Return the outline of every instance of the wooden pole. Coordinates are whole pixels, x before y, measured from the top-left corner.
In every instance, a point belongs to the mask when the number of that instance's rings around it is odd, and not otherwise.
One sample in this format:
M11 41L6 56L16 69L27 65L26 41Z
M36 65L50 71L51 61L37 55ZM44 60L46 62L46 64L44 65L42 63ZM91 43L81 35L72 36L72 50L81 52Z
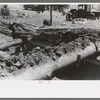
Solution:
M50 26L52 26L52 4L50 7Z

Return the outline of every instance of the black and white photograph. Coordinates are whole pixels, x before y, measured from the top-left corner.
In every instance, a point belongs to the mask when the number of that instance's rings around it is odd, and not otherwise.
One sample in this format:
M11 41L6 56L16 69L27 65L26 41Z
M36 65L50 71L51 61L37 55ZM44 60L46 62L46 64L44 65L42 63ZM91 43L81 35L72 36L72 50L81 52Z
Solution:
M38 4L34 3L21 3L23 4L13 3L15 4L6 3L2 4L1 2L0 7L0 80L58 80L56 81L63 80L100 80L100 4L91 3L89 4L84 3L78 4L79 3L74 4L68 3L59 4L53 3L49 4L43 3Z

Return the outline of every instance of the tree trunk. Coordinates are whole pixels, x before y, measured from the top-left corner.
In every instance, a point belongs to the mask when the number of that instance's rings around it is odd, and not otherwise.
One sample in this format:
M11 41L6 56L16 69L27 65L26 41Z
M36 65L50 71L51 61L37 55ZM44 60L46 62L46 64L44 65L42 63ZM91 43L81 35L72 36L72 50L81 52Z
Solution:
M50 26L52 26L52 6L50 6Z

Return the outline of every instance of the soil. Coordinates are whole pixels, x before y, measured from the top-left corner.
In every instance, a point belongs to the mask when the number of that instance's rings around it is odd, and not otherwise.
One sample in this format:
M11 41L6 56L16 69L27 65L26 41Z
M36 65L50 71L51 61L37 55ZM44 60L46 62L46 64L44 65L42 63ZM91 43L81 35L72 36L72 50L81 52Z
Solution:
M43 13L37 14L36 12L29 10L24 10L21 4L13 9L13 5L9 5L11 11L11 15L9 17L5 18L4 19L1 15L0 17L0 21L10 23L8 22L13 22L20 23L25 25L34 30L29 31L35 33L31 35L33 35L32 41L39 41L46 42L47 44L43 46L41 42L39 47L34 46L31 43L22 53L22 49L20 45L20 47L12 47L8 49L10 50L5 50L7 53L11 55L11 58L4 62L1 61L0 66L0 79L24 79L32 79L33 75L32 73L34 70L39 68L45 64L49 62L55 63L61 56L71 52L75 52L77 50L75 49L80 49L84 50L89 44L89 42L91 42L95 43L95 42L100 40L100 30L99 28L100 20L86 20L86 19L78 21L72 22L67 21L65 20L65 16L60 16L62 15L58 12L53 12L53 25L50 27L43 27L43 20L45 19L49 19L49 12L47 11ZM5 29L8 29L8 34L4 35L4 33L7 33L7 32L2 32L2 30L1 29L0 38L0 44L6 43L13 40L10 36L6 36L11 33L10 32L5 24ZM22 17L18 17L17 12L18 9L26 15ZM21 49L20 50L17 55L15 52L17 49ZM69 72L66 73L68 73L73 70L76 70L72 68L73 69L68 69ZM56 77L58 76L54 74L52 77L52 78L56 76ZM48 42L50 45L50 43L53 45L48 46ZM1 22L1 27L3 27L2 23ZM59 77L61 79L65 79L60 77ZM41 71L41 73L43 69L44 70L43 68ZM37 75L39 73L38 71ZM60 75L59 73L58 77Z

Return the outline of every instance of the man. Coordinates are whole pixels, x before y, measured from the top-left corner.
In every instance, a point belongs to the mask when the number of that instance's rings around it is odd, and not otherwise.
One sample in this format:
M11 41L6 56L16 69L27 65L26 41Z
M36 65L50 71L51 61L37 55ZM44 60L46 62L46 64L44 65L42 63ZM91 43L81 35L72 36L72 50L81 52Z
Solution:
M17 27L15 23L9 23L9 29L12 30L11 35L13 39L20 38L22 39L22 44L19 46L22 47L23 53L25 54L27 54L23 52L27 51L25 49L29 50L28 49L28 45L27 36L20 32ZM16 48L16 54L19 50L20 52L20 48Z
M17 38L17 34L14 32L17 31L16 27L14 23L9 23L9 28L12 32L11 33L12 38L15 39Z

